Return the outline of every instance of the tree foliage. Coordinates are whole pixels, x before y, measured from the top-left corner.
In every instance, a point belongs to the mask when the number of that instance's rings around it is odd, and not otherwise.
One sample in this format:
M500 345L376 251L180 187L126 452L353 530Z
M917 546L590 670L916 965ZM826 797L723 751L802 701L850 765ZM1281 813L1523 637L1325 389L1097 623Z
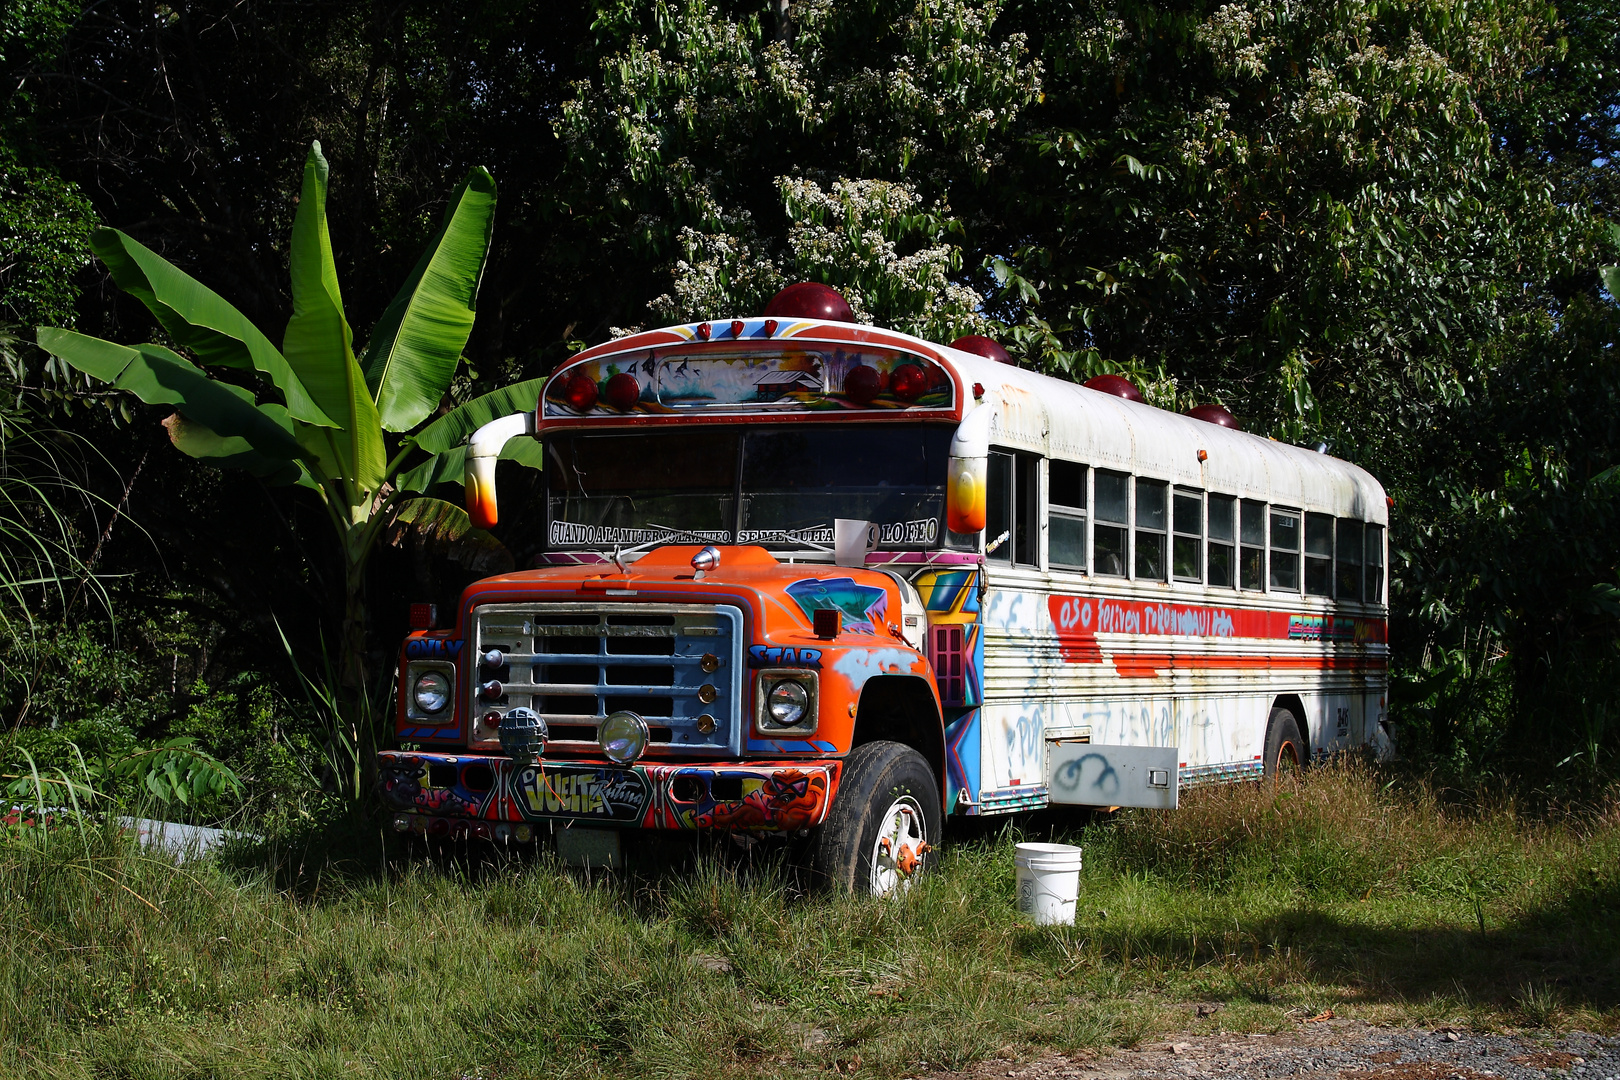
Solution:
M7 176L25 175L0 201L0 226L31 237L26 310L55 311L76 290L78 331L187 349L159 314L115 299L83 265L86 215L73 198L222 297L271 340L291 320L313 339L346 340L341 311L390 311L385 283L463 271L411 261L436 231L442 179L484 162L501 182L503 205L450 400L505 408L504 388L545 375L573 346L654 321L753 313L782 282L812 276L840 287L865 317L939 338L988 331L1025 364L1070 377L1124 371L1167 408L1217 399L1259 434L1330 447L1381 476L1394 497L1393 637L1408 747L1465 767L1520 767L1527 742L1551 766L1589 768L1620 747L1611 711L1620 555L1608 472L1620 459L1615 421L1617 305L1598 268L1620 263L1614 154L1620 135L1620 16L1595 1L1384 4L1106 0L606 0L596 5L186 3L160 9L116 0L92 5L33 4L5 40ZM262 537L238 537L228 525L258 494L154 465L149 528L199 530L175 570L209 604L249 612L264 635L273 596L314 598L331 565L309 555L304 503L273 494L286 526ZM333 153L328 261L346 308L325 275L288 291L280 239L296 227L298 162L315 136ZM399 613L408 587L446 600L461 579L431 557L449 543L426 513L413 541L379 549L378 594ZM462 423L414 429L424 452L398 479L420 491L459 472ZM426 418L374 390L392 360L375 349L354 355L383 429L406 432ZM152 416L109 433L101 413L77 420L138 457ZM517 514L498 533L520 559L538 543ZM252 545L274 588L235 569ZM311 399L324 413L359 399L322 393ZM442 320L398 323L397 341Z

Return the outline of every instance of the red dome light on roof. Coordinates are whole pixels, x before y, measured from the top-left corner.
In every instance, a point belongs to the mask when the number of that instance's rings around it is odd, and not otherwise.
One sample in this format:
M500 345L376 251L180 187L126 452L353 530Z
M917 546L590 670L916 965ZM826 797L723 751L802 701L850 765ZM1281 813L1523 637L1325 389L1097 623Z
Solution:
M1185 415L1198 420L1234 430L1242 430L1234 415L1220 404L1204 404L1189 409Z
M603 390L603 395L610 406L622 412L633 409L640 397L640 388L634 376L627 372L621 372L608 379Z
M1138 388L1129 380L1118 375L1104 374L1089 379L1082 385L1092 390L1140 403L1145 401Z
M598 399L598 390L597 383L587 375L577 372L567 378L563 392L563 397L569 407L575 411L582 413L590 411L595 405Z
M830 321L854 322L855 318L849 304L839 292L823 284L811 282L801 282L786 287L774 296L765 309L764 315L780 318L809 318Z
M927 375L919 365L909 363L896 366L890 377L891 389L895 397L906 402L913 402L923 394L927 385Z
M883 379L882 373L873 367L863 365L851 369L845 376L843 384L844 394L852 401L858 404L867 404L873 401L882 389Z
M1006 350L992 339L981 335L968 335L959 338L949 344L951 348L977 355L1000 363L1012 365L1013 362Z

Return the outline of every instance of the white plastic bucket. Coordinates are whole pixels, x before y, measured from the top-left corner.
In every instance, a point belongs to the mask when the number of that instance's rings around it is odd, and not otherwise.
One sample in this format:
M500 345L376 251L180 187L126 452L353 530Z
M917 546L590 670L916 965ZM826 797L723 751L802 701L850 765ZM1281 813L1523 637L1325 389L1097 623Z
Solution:
M1037 925L1070 925L1074 924L1078 890L1079 873L1082 867L1082 848L1073 845L1042 843L1019 843L1015 848L1017 907L1019 911L1030 916Z

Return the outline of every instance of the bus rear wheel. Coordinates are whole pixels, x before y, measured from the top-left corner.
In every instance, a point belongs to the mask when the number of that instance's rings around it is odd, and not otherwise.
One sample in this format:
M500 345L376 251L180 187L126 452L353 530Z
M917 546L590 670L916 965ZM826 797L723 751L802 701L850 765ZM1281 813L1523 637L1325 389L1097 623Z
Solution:
M942 828L937 780L925 759L913 749L894 741L878 741L857 746L845 760L839 787L826 820L815 839L813 861L821 877L837 889L882 896L904 890L933 863Z
M1273 779L1281 775L1300 773L1308 759L1299 721L1289 709L1276 708L1271 711L1265 747L1264 776Z

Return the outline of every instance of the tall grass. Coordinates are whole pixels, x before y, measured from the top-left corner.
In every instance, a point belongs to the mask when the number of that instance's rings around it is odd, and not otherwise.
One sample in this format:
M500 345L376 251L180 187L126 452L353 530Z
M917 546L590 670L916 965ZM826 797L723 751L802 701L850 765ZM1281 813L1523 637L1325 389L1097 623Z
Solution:
M1369 771L1321 770L1296 788L1194 791L1178 813L1131 813L1088 825L1047 817L954 837L933 880L894 901L805 893L771 853L749 860L712 854L654 876L587 877L542 857L396 861L388 868L310 863L299 890L278 888L272 858L247 871L176 863L138 850L116 828L86 829L42 845L20 834L0 845L0 893L11 900L0 938L0 1068L28 1077L285 1076L489 1077L822 1075L831 1067L877 1077L955 1067L1011 1047L1076 1048L1135 1041L1165 1030L1199 1025L1274 1031L1324 1007L1379 1020L1617 1028L1620 819L1615 813L1526 821L1509 803L1460 814L1420 787L1404 789ZM1080 913L1075 927L1035 929L1013 911L1012 841L1038 833L1086 846ZM1225 1008L1202 1020L1185 1003L1216 1000Z

